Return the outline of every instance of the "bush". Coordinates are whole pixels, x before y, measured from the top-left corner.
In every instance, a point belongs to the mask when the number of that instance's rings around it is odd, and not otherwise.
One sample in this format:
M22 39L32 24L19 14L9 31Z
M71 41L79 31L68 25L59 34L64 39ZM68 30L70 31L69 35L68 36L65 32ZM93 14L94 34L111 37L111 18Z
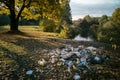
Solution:
M44 31L45 32L56 32L56 26L54 21L46 19L42 19L44 20L41 20L39 24L40 26L40 30Z
M67 26L64 25L62 30L61 31L59 35L59 37L67 39L70 38L71 39L75 37L76 35L80 34L81 29L79 28L74 28L70 26L65 25Z
M0 16L0 26L6 25L10 24L10 20L8 16L9 15L3 14L1 15Z
M68 37L69 39L69 33L70 29L68 27L64 26L59 35L59 37L67 39Z
M98 34L98 40L102 42L113 44L120 45L120 37L119 33L120 35L120 30L119 25L115 24L110 21L108 21L108 22L103 25L103 26L100 30Z

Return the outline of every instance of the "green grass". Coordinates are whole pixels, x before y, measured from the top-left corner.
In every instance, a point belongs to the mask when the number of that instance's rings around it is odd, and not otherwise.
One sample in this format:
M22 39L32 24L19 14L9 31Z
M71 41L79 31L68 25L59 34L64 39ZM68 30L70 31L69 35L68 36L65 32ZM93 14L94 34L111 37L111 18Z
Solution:
M0 26L0 31L3 30L8 30L9 28L9 26Z
M15 44L3 41L0 40L0 46L6 48L7 49L11 52L19 53L19 54L23 53L21 54L26 54L27 53L24 48L16 45Z
M39 26L19 26L19 29L27 29L34 30L39 28ZM9 30L10 26L6 25L8 26L0 26L0 30Z

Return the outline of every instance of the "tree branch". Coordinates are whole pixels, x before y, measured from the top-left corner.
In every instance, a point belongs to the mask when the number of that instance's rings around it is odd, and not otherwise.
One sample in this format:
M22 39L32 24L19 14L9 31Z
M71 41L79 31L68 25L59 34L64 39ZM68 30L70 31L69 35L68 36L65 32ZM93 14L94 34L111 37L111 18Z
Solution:
M16 20L19 20L19 18L21 14L25 7L25 3L24 2L16 18Z
M25 7L27 7L31 4L31 0L29 0L28 4L26 6L25 4L26 0L23 0L23 4L16 18L16 20L19 20L19 18L21 14Z
M31 3L31 0L29 0L28 4L26 5L25 6L25 7L29 7Z

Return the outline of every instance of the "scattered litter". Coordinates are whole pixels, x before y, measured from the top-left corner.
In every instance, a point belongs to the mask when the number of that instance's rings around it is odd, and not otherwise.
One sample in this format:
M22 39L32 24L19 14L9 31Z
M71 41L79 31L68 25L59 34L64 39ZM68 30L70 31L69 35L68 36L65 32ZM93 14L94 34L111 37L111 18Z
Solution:
M97 48L91 46L86 48L87 49L91 50L89 51L97 50Z
M44 69L51 69L46 73L49 73L53 71L55 71L56 73L57 69L56 71L55 67L58 68L64 68L65 70L66 71L71 74L74 74L71 72L75 72L77 71L73 77L74 80L76 80L80 79L80 75L78 75L82 73L84 74L88 72L89 72L89 69L90 71L92 66L89 65L94 64L103 64L101 63L105 60L102 59L105 59L109 57L109 55L106 55L102 54L102 50L98 48L96 48L92 46L86 47L82 45L79 46L74 48L74 47L70 45L66 45L68 46L58 48L50 51L46 53L49 55L49 59L47 61L44 59L39 60L38 63L41 66L45 67L46 64L49 67Z
M95 56L91 58L90 59L90 63L93 64L101 64L103 62L103 58L99 56Z
M100 57L96 56L94 59L97 61L100 61L101 60Z
M33 70L30 70L26 71L27 76L28 75L31 75L33 72Z
M69 61L68 64L68 72L71 72L71 67L73 63L71 62L73 61Z
M43 58L42 60L39 60L38 63L40 66L45 66L46 62Z
M77 74L79 73L75 73L74 77L72 78L75 80L79 80L80 79L80 75Z

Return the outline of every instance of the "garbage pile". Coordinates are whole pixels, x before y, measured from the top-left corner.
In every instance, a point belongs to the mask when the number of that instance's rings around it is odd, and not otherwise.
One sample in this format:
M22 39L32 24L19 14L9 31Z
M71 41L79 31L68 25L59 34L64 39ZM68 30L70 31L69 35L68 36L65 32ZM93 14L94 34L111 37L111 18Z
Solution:
M38 64L41 66L47 66L45 67L50 68L49 64L52 65L56 65L53 67L61 67L61 68L65 66L67 66L67 69L68 73L72 73L73 70L78 71L78 72L75 72L73 78L75 80L81 79L80 78L80 73L79 73L80 71L81 73L80 68L84 68L85 70L84 69L83 73L85 73L88 71L86 70L91 70L91 66L90 65L102 64L104 61L105 60L110 58L111 57L107 54L102 53L102 49L96 48L91 46L87 47L86 47L82 45L81 45L77 47L76 48L70 45L66 45L68 46L58 48L54 50L48 52L49 60L42 59L38 61Z

